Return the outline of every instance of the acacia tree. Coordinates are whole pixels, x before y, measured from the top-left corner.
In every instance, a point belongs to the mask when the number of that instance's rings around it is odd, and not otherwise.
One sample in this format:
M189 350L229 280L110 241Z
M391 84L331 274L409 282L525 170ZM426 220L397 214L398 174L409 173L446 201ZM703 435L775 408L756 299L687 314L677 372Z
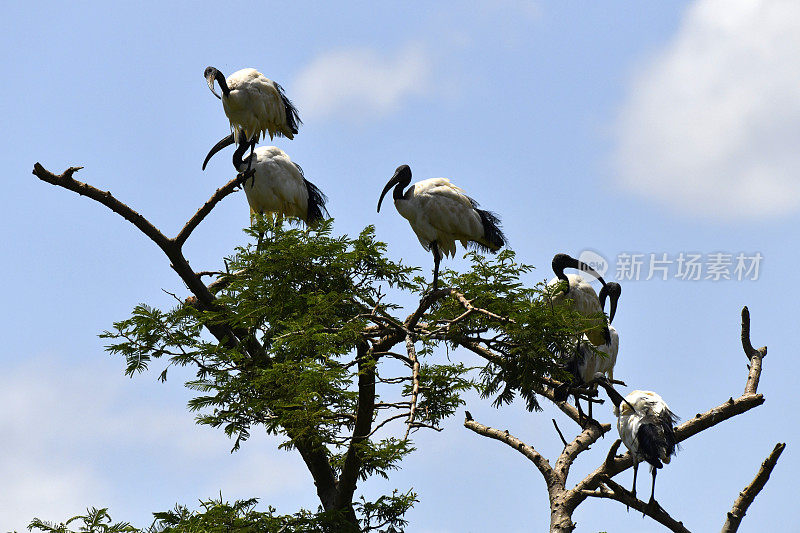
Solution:
M185 385L197 392L189 405L199 423L222 428L238 449L257 427L286 438L281 446L298 452L307 466L321 504L316 512L301 510L289 516L255 509L256 499L236 502L206 501L198 512L181 506L157 514L149 531L239 530L244 531L401 531L406 526L404 515L418 497L412 490L397 490L371 501L356 496L358 482L376 474L386 478L413 449L413 432L423 429L438 430L441 420L457 412L463 391L475 386L498 406L521 396L529 410L538 410L541 397L555 402L554 390L565 378L560 354L571 352L574 338L595 325L595 317L582 317L567 308L550 304L552 289L540 284L528 288L521 279L532 267L516 262L513 252L506 250L489 259L473 253L468 272L444 271L441 277L445 287L431 292L416 270L385 258L385 249L368 226L357 238L332 236L330 221L305 231L261 220L248 230L254 242L233 252L224 272L193 271L183 253L183 244L214 207L250 176L241 174L216 191L173 238L169 238L137 212L110 194L74 179L75 166L56 176L37 163L33 173L41 180L95 200L130 222L162 249L190 294L178 297L174 308L162 311L142 304L101 336L109 340L108 350L125 358L127 375L133 375L161 363L160 378L166 381L170 365L191 366L197 376ZM631 465L630 455L615 456L619 443L612 445L605 463L570 490L565 481L572 462L611 427L581 418L573 407L559 401L559 409L581 425L582 432L568 444L553 468L536 450L508 434L477 423L467 414L466 428L513 446L534 463L546 480L551 504L551 531L572 531L572 511L590 497L611 498L646 512L645 506L610 479ZM764 402L756 391L765 349L749 348L749 318L745 349L751 362L746 393L676 428L680 441ZM436 363L434 349L440 345L471 351L487 361L477 378L462 364ZM776 447L772 460L728 515L732 532L768 475L781 450ZM81 530L141 531L126 523L113 524L105 509L93 509L70 520L99 525ZM399 307L385 300L388 290L412 292L420 299L411 313L401 317ZM679 532L678 523L662 510L650 511L652 517ZM31 526L48 531L68 532L69 524L50 524L36 520Z
M33 172L39 179L95 200L127 220L162 249L190 294L178 297L175 307L164 311L143 304L100 336L108 340L108 350L125 358L127 375L134 375L164 361L159 378L166 381L170 365L194 367L196 377L185 385L197 393L188 405L199 423L222 428L238 449L257 427L286 438L281 446L298 452L307 466L320 501L319 512L302 511L289 516L254 511L253 502L205 501L205 512L193 513L184 508L157 514L156 530L188 526L192 520L216 520L221 516L256 523L264 531L399 531L406 525L403 516L418 497L410 490L392 492L371 501L356 498L357 483L375 474L386 477L413 448L412 433L421 429L439 429L440 420L456 412L464 390L479 385L507 401L519 391L531 409L538 408L537 391L561 372L557 356L590 321L569 310L545 305L543 285L527 288L519 279L532 268L516 262L512 251L503 251L491 260L473 253L471 270L462 275L448 270L441 275L449 287L431 291L423 278L413 276L416 270L385 258L385 245L375 240L371 226L355 238L332 236L330 221L306 231L261 219L249 230L253 242L226 258L226 272L193 271L183 253L183 244L216 205L249 177L241 174L216 191L173 238L169 238L144 217L109 193L73 179L77 166L55 176L37 163ZM469 348L495 361L484 369L480 384L462 364L433 362L433 349L442 343ZM398 306L384 300L388 289L412 292L420 301L410 314L400 317ZM94 520L100 509L75 518Z

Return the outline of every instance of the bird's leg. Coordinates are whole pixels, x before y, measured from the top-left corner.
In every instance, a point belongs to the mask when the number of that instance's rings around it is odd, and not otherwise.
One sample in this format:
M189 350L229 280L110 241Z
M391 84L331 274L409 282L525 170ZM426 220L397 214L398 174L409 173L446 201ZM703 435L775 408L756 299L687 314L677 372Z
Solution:
M431 247L434 259L434 265L433 288L434 292L437 288L438 284L438 276L440 259L439 254L439 249L438 244L435 240L431 243Z
M579 425L583 428L584 427L584 423L585 415L580 405L579 398L578 394L576 392L574 395L575 400L576 408L578 412L578 421ZM590 404L590 409L591 407L591 402Z
M652 483L650 500L648 502L648 507L655 511L657 509L661 506L655 501L654 494L654 490L657 472L657 468L652 468ZM644 517L644 512L643 515Z
M633 485L631 493L634 498L636 497L636 482L638 467L638 462L634 457L633 472Z
M591 399L588 402L588 416L590 420L593 418L592 409L592 405L593 403Z

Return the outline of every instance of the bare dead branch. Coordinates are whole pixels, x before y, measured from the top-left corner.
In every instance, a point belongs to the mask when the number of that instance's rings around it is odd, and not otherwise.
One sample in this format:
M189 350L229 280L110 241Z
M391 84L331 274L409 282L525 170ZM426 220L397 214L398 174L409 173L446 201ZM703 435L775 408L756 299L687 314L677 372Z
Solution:
M170 240L163 234L144 217L116 198L108 191L103 191L83 182L73 179L73 174L84 167L70 167L60 175L56 175L45 169L38 161L34 166L33 173L41 180L56 186L62 187L101 203L136 226L139 230L152 240L163 250L172 249Z
M512 435L507 431L503 431L486 426L475 421L468 414L464 424L470 430L480 435L501 441L519 452L532 462L544 477L546 484L550 487L558 483L558 477L546 458L533 448Z
M745 306L742 310L741 317L742 315L741 338L743 349L749 361L749 373L745 388L745 394L756 394L760 378L763 358L767 356L767 347L764 346L758 349L754 349L751 343L750 336L750 316L749 309Z
M602 481L611 490L606 490L600 489L586 494L587 496L611 499L619 502L631 507L665 526L675 533L690 533L682 523L673 518L658 504L654 505L650 505L636 498L629 492L611 479L606 478Z
M785 447L785 443L778 443L762 464L753 481L742 490L734 503L731 511L727 513L727 517L722 529L722 533L733 533L737 531L742 520L751 504L767 482L779 458Z
M252 169L246 173L240 173L221 188L217 189L209 199L187 222L175 238L174 241L178 246L182 246L194 230L220 201L230 194L256 171Z
M579 454L586 450L600 438L606 432L610 430L610 424L603 425L590 418L586 426L578 436L564 448L556 462L555 466L555 470L562 479L565 485L568 476L570 467Z

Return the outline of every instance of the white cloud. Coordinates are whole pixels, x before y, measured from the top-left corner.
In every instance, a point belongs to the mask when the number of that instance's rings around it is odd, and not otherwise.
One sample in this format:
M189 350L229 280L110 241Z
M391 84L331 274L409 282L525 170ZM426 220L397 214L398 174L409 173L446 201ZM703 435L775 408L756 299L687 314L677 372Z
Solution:
M688 9L673 41L634 77L628 101L623 106L617 123L618 143L615 160L623 187L680 211L718 219L763 218L788 214L800 209L800 60L800 4L792 0L698 0Z
M406 98L422 95L429 91L432 62L421 45L408 45L393 57L387 57L369 48L354 48L330 51L317 56L299 75L292 92L305 117L328 117L336 115L360 121L385 116L397 111Z

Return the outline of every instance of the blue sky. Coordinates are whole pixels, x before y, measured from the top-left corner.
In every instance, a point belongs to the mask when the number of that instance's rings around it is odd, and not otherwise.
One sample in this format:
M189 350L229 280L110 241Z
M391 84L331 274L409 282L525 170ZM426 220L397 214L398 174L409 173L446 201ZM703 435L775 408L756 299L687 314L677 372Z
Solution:
M697 532L719 528L734 499L777 441L789 443L767 486L749 511L740 531L786 531L784 510L794 504L797 424L792 365L798 318L787 311L800 295L790 272L800 258L795 242L800 209L800 95L800 8L788 0L584 3L505 1L463 3L224 3L18 3L7 7L0 28L6 78L2 86L5 125L0 136L10 191L0 198L7 303L1 312L6 334L0 360L3 501L0 530L23 529L32 516L60 520L90 506L109 506L114 517L145 526L152 512L219 494L231 498L256 496L286 512L318 505L309 476L297 456L276 450L275 440L256 433L240 452L229 454L231 443L216 431L194 426L178 372L163 386L154 373L129 380L96 336L140 302L170 306L168 292L186 292L158 249L128 224L99 205L40 182L29 173L37 160L56 173L73 164L86 167L75 177L109 190L170 235L233 173L227 156L217 156L204 173L199 168L208 149L228 131L227 121L201 75L207 65L228 73L251 65L284 86L306 122L294 141L276 140L328 196L337 231L352 234L372 223L391 254L429 270L432 261L394 209L375 214L377 196L397 165L408 163L416 179L446 176L500 216L517 257L538 267L531 280L549 279L552 254L594 249L613 262L619 253L762 253L760 276L755 281L626 281L615 324L622 340L615 375L631 387L657 391L684 420L742 392L747 371L738 338L741 306L752 309L754 345L769 344L760 387L767 404L690 440L658 477L658 501ZM409 515L414 532L540 531L550 520L541 475L519 453L463 429L461 412L438 434L418 434L418 449L389 484L370 480L364 491L414 487L422 500ZM196 269L212 269L244 239L241 229L249 220L242 193L226 199L191 237L185 253ZM550 420L558 411L529 414L519 405L497 410L471 396L467 406L479 422L511 431L553 460L561 449ZM656 525L609 502L589 501L574 515L580 531L659 531ZM574 481L602 461L612 437L581 456L570 477ZM630 471L616 479L630 487Z

